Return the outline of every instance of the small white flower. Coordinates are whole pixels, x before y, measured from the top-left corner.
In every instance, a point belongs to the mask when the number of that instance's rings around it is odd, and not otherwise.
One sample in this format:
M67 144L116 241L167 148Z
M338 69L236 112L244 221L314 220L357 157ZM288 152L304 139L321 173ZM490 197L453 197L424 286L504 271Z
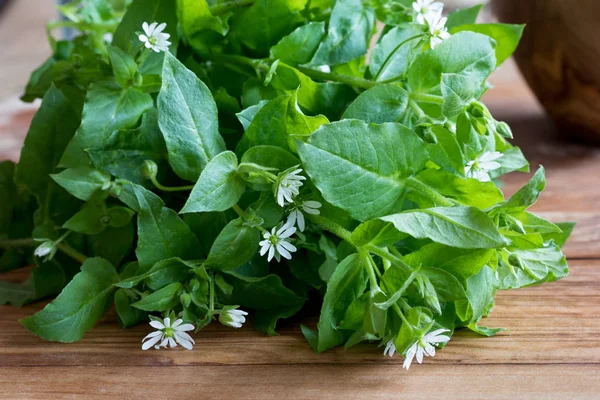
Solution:
M219 321L224 325L234 328L241 328L242 324L246 322L245 316L249 314L243 310L235 309L228 309L230 310L225 310L220 313L219 317Z
M394 344L393 339L391 340L389 340L386 345L384 351L384 356L389 355L389 357L393 357L396 351L396 348Z
M34 256L40 257L45 257L45 261L51 260L57 252L57 247L55 242L49 239L36 239L36 241L43 241L34 251Z
M431 13L427 15L425 20L429 26L430 40L430 46L432 49L450 37L446 26L447 18L442 16L441 10L435 13Z
M147 22L144 22L142 26L145 34L138 35L139 40L144 44L146 48L151 49L157 53L162 51L166 52L171 44L168 40L171 34L163 33L163 30L167 27L166 23L162 23L159 25L156 21L149 25Z
M322 66L318 66L317 69L322 72L329 73L331 72L331 69L329 65L320 65Z
M280 177L277 184L276 189L276 195L277 203L283 208L286 204L286 200L289 204L293 202L293 198L299 194L299 188L303 185L302 181L306 180L306 177L299 175L302 171L302 169L296 169L290 172L284 172Z
M495 152L486 152L479 156L476 160L468 162L465 168L465 175L469 178L477 179L482 182L487 182L492 181L488 173L492 171L500 168L501 164L496 161L504 155L499 152L493 151Z
M448 332L450 331L446 329L438 329L425 335L419 340L412 344L407 351L405 360L402 367L408 370L416 354L418 364L422 363L424 356L435 356L435 347L441 343L445 343L449 341L450 337L446 335L441 335L441 333Z
M418 0L411 4L416 13L416 19L419 24L425 24L428 16L431 14L441 13L444 7L443 3L432 0Z
M171 320L168 316L162 322L154 320L149 323L156 331L149 334L143 338L142 350L146 350L154 346L156 350L168 345L172 348L175 348L178 344L189 350L193 349L194 339L185 331L191 331L196 328L191 324L183 324L183 319L177 319L171 325Z
M297 251L296 247L286 240L296 232L296 228L286 223L280 228L274 227L270 233L266 232L263 234L264 240L259 243L261 247L260 251L260 255L263 256L268 252L268 261L270 262L274 256L279 263L281 256L287 259L291 259L291 253Z
M291 211L288 217L287 224L291 226L295 226L296 222L300 231L303 232L305 228L305 218L303 214L303 211L308 214L315 215L319 215L320 213L319 208L323 207L320 202L314 201L305 201L298 205L296 204Z

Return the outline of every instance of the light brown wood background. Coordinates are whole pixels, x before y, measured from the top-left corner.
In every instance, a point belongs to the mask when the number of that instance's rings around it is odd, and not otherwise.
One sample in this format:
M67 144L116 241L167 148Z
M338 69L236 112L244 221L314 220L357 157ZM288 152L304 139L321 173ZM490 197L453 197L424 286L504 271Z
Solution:
M366 344L347 351L336 349L320 355L314 354L301 336L299 322L314 324L315 320L292 321L282 326L278 337L265 337L249 327L237 330L214 324L195 335L196 345L193 351L177 350L141 351L141 339L151 330L148 325L120 331L113 311L79 343L67 344L44 342L27 332L16 320L43 308L44 301L19 309L0 307L0 399L32 398L39 399L71 398L236 399L334 399L431 399L599 399L600 392L600 149L560 140L556 129L524 86L512 65L507 63L491 80L498 86L486 96L486 102L497 117L510 123L517 139L534 166L544 163L548 177L547 191L534 209L554 221L576 220L579 224L565 250L570 260L571 275L562 281L526 289L499 293L494 311L482 325L508 328L511 333L485 339L465 331L458 332L446 348L422 365L414 364L408 373L402 369L402 357L384 358L380 347ZM16 158L31 115L29 109L15 107L0 120L0 158ZM24 81L23 68L31 68L34 60L16 57L9 64L0 63L0 71L13 71L13 79L1 74L2 82ZM528 180L528 174L515 174L506 179L506 192L511 193ZM0 101L16 103L19 85L12 85L10 90L0 85ZM47 0L17 0L19 9L26 10L25 4L41 4ZM0 22L0 47L7 49L1 34L7 29L5 16ZM25 272L14 272L0 277L15 280L24 279ZM36 57L45 55L42 46Z

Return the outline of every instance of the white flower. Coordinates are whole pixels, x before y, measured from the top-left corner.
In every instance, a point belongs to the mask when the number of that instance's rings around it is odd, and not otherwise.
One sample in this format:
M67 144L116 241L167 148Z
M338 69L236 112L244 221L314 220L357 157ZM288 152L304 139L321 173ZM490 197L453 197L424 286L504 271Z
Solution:
M263 256L268 252L268 261L271 261L274 256L279 263L280 257L282 256L287 259L291 259L291 252L296 252L297 248L286 240L287 239L296 232L296 228L286 223L280 228L274 227L270 233L266 232L263 234L264 240L259 243L261 247L260 251L260 255Z
M478 180L482 182L487 182L491 181L489 174L489 172L500 168L501 164L496 161L504 155L499 152L493 151L495 152L486 152L479 156L476 160L468 162L465 168L465 175L469 178L473 178Z
M448 332L450 331L446 329L438 329L425 335L419 340L412 344L407 351L405 360L402 367L408 370L416 354L418 364L422 363L424 356L435 356L435 348L438 344L448 342L451 338L445 335L441 335L441 333Z
M393 357L396 351L396 348L394 344L393 339L391 340L389 340L386 345L384 351L384 356L389 355L389 357Z
M430 46L432 49L442 42L450 37L450 35L446 27L447 18L442 16L441 10L436 13L431 13L427 15L425 20L429 26L430 40Z
M302 181L306 180L306 177L299 175L302 171L302 169L296 169L288 173L287 171L282 174L279 179L276 188L276 196L277 202L281 207L285 206L286 202L291 203L293 202L293 198L299 194L299 188L303 185Z
M56 247L57 242L55 242L49 239L34 239L37 241L43 241L34 251L34 256L40 257L45 257L45 261L51 260L57 252L57 245Z
M444 7L443 3L432 0L417 0L411 5L417 14L416 19L419 24L425 24L428 16L431 14L441 13Z
M171 320L168 316L162 322L154 320L149 323L156 331L149 334L143 338L142 350L147 350L153 346L157 349L168 345L172 348L175 348L179 344L190 351L195 343L193 338L185 332L193 330L196 328L191 324L183 324L183 319L178 319L171 325Z
M319 208L323 207L320 202L314 201L304 201L303 203L294 206L290 213L288 217L287 224L291 226L295 226L296 222L300 231L303 232L305 228L305 219L302 211L308 214L315 215L319 215L320 213Z
M235 309L228 309L230 310L225 310L220 313L219 317L219 321L224 325L229 326L233 328L241 328L242 324L246 322L245 316L249 314L243 310Z
M151 49L157 53L162 51L166 52L171 44L168 40L171 34L163 33L163 30L167 27L166 23L162 23L159 25L156 21L149 25L146 21L143 25L144 34L139 35L139 40L144 43L146 48Z

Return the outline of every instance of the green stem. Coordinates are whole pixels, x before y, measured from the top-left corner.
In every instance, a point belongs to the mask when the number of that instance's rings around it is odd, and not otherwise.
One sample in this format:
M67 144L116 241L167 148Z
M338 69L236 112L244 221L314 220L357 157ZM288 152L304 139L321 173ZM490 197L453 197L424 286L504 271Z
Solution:
M221 15L238 8L241 8L251 6L256 0L234 0L215 5L209 8L210 12L213 16Z
M389 261L393 264L404 267L410 271L414 269L403 260L401 258L389 253L388 251L382 248L372 245L366 245L365 249L374 254L380 257Z
M434 189L430 187L416 178L411 176L406 182L409 187L415 191L418 192L432 200L437 206L446 207L452 207L456 205L456 202L452 200L447 198Z
M160 190L168 192L185 191L189 191L193 189L195 185L176 187L170 187L164 186L157 181L155 176L150 176L149 178L155 187L159 189Z
M245 220L250 220L251 216L242 209L239 205L235 204L232 208L238 215L240 217ZM266 229L259 225L255 227L260 231L264 233L269 233Z
M407 43L413 40L422 36L422 34L420 34L407 39L396 46L393 51L389 54L381 66L375 77L374 76L374 81L377 81L379 77L384 70L384 69L390 61L391 60L393 55L403 46ZM399 77L395 78L393 79L395 80L399 78Z
M319 215L306 215L310 220L321 227L321 228L334 234L340 238L352 244L351 237L351 232L350 232L338 224L330 220Z
M32 247L36 245L35 241L31 238L25 238L21 239L6 239L0 240L0 248L7 249L26 247Z
M354 87L364 89L369 89L379 84L376 82L352 76L326 72L306 67L298 66L295 68L311 78L324 81L332 81L342 83Z
M410 97L412 99L416 101L441 105L444 103L444 98L441 96L423 93L413 92L411 92Z
M416 114L419 119L422 119L426 117L426 115L424 112L414 100L410 99L409 98L408 104L412 111Z
M87 259L87 257L81 253L71 247L65 243L57 243L56 245L59 251L60 250L66 254L77 261L83 264Z
M411 325L408 321L404 315L402 311L397 304L394 304L393 308L402 320L403 322L409 326Z
M379 286L377 282L377 278L375 274L376 266L373 259L372 258L369 253L366 253L361 256L366 260L369 267L367 270L369 277L370 289L372 290L379 289Z
M209 304L209 311L211 315L214 314L214 308L215 300L214 296L215 288L214 282L215 278L214 275L214 271L211 271L210 283Z

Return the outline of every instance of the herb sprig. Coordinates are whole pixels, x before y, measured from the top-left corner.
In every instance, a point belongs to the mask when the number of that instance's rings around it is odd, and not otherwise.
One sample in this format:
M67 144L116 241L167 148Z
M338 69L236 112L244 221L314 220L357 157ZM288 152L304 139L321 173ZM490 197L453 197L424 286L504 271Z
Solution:
M515 50L524 27L517 25L474 23L481 7L460 10L442 18L443 4L429 0L296 0L205 1L201 0L76 1L60 8L68 20L50 24L50 33L67 26L80 32L73 40L50 40L55 54L33 73L22 99L43 101L31 125L19 163L0 163L0 272L36 263L29 280L21 283L0 282L0 303L20 305L59 294L45 309L20 322L43 339L70 342L79 340L114 303L123 328L149 320L157 331L144 338L143 349L182 346L191 350L195 340L187 333L217 320L233 328L241 327L249 310L255 328L273 336L278 319L294 316L311 296L324 298L317 329L301 327L308 342L316 352L366 341L380 342L386 355L404 354L406 368L447 343L456 328L467 328L488 337L500 331L478 325L492 311L496 290L516 289L565 277L569 270L561 249L574 225L552 223L528 212L546 185L542 166L528 184L507 200L497 184L500 176L513 171L528 172L529 164L518 147L511 146L512 132L506 123L495 120L480 98L489 87L488 76ZM377 20L385 25L370 53Z

